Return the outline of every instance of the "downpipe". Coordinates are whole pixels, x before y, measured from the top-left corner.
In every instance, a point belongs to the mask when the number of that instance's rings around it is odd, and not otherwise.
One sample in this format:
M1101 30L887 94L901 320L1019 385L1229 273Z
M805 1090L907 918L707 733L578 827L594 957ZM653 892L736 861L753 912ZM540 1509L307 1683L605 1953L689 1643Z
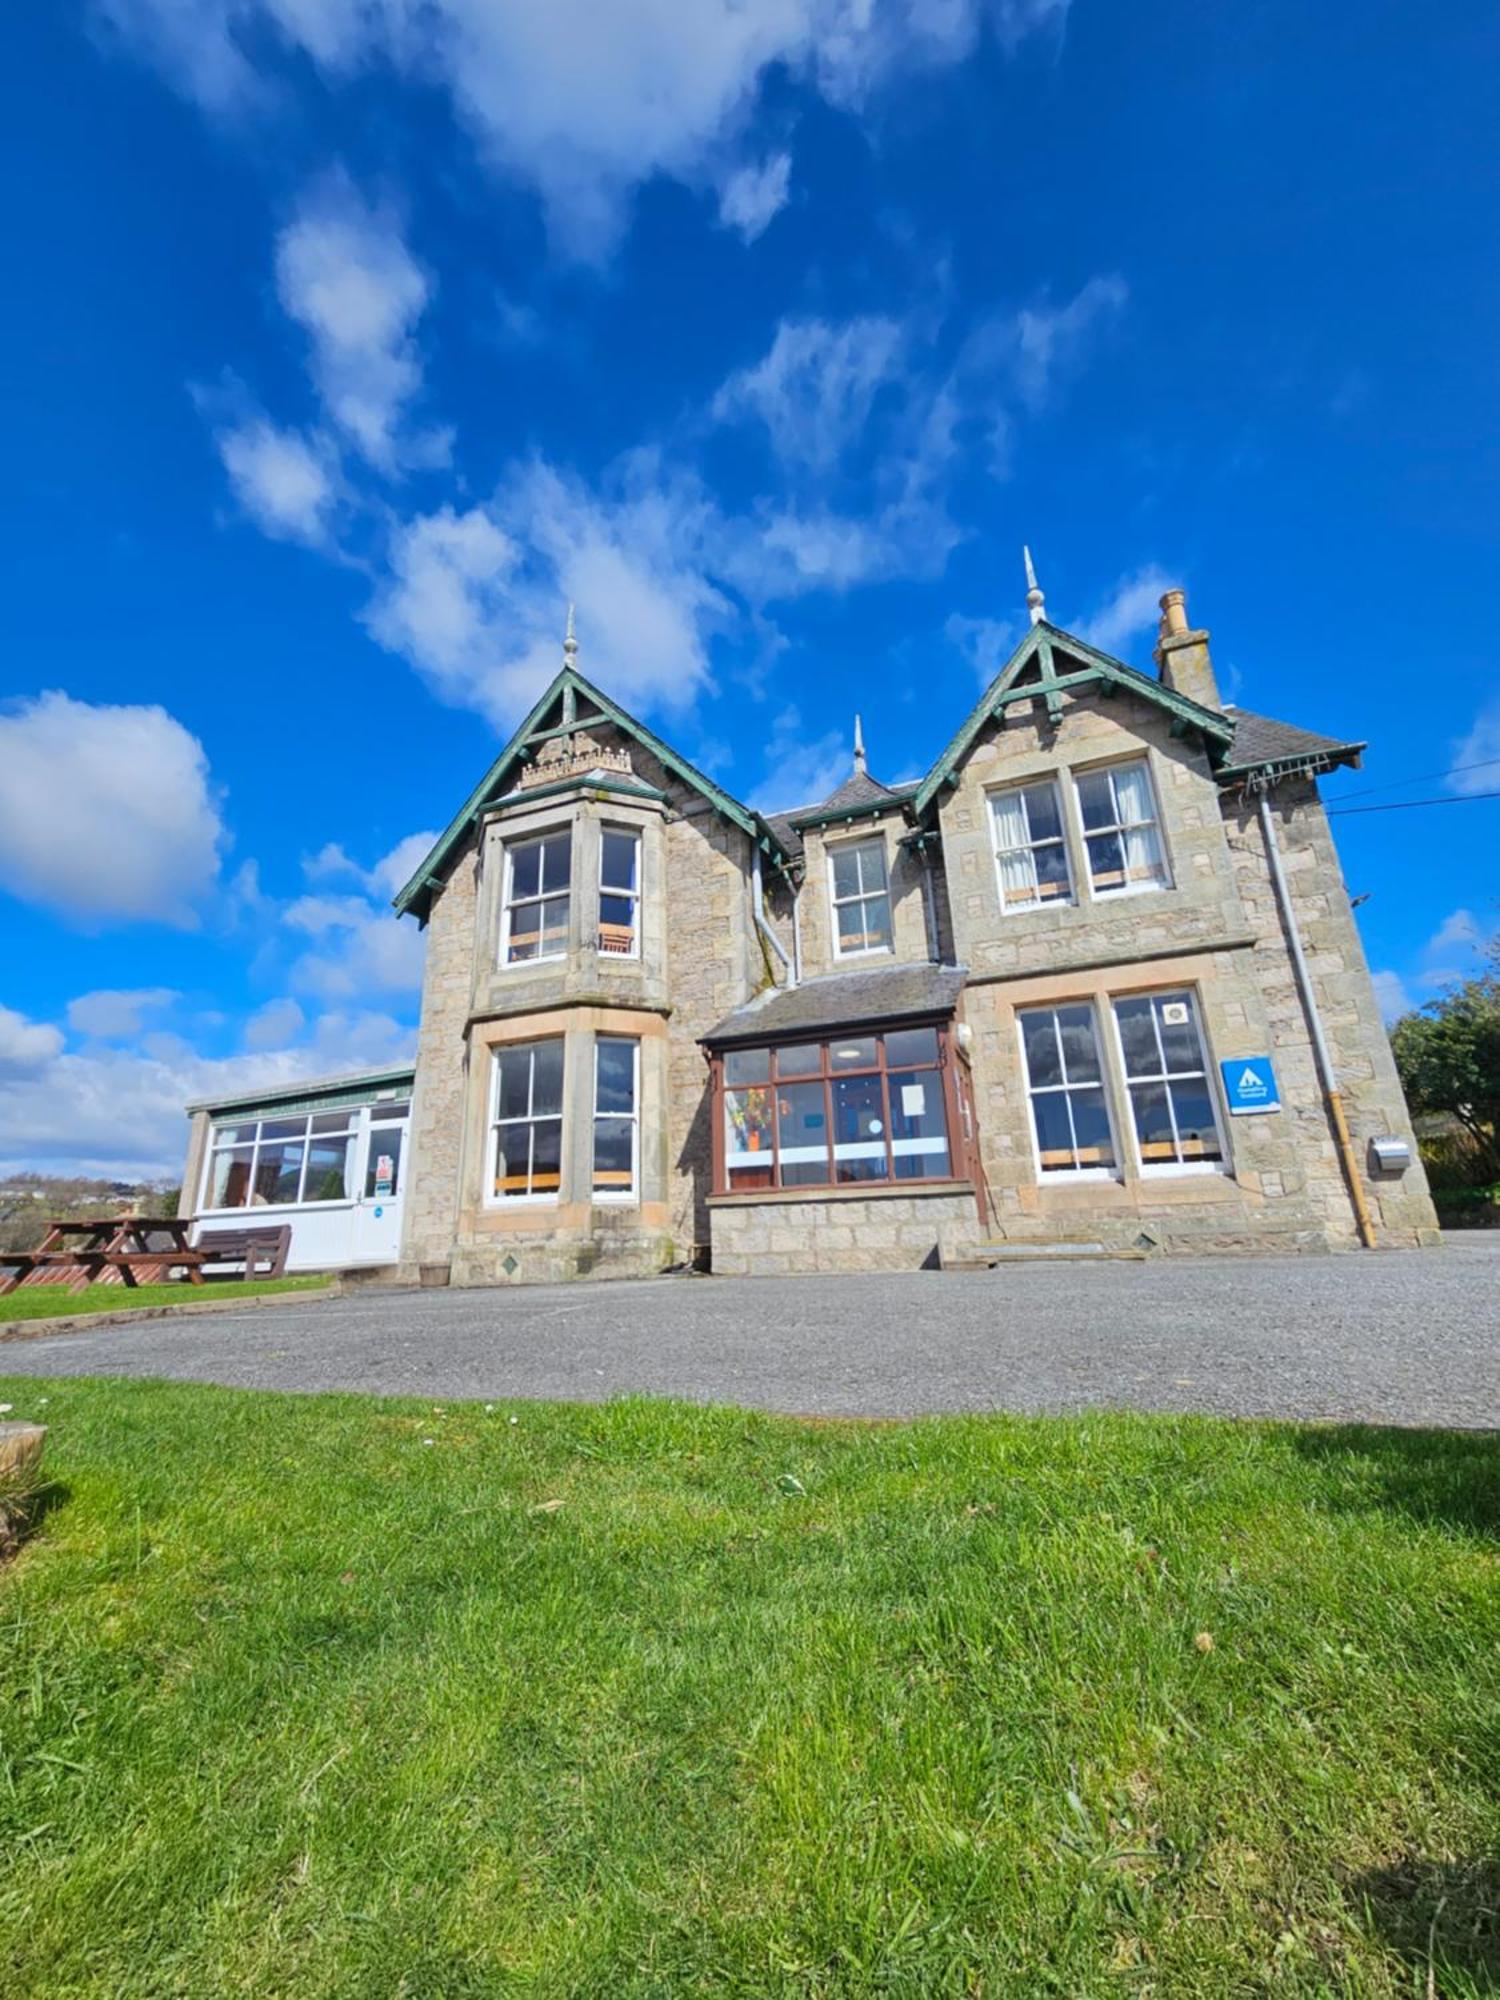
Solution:
M1268 791L1262 791L1257 804L1272 884L1287 941L1299 994L1310 1032L1325 1105L1332 1124L1362 1247L1377 1248L1375 1233L1347 1123L1335 1068L1324 1032L1283 867Z
M770 926L765 916L761 850L758 844L752 850L752 908L754 921L760 934L779 960L787 976L784 983L789 989L797 984L797 977L786 951Z

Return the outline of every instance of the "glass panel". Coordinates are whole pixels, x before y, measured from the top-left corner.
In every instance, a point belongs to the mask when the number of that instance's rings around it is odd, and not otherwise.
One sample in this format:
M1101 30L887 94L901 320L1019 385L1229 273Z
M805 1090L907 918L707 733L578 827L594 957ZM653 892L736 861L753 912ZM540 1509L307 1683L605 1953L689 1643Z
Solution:
M1062 1071L1057 1042L1054 1016L1051 1010L1026 1012L1020 1016L1029 1080L1033 1089L1062 1082Z
M1091 877L1095 889L1106 890L1123 886L1125 879L1123 851L1120 836L1113 832L1088 836L1087 844Z
M307 1132L307 1116L293 1118L269 1119L262 1123L260 1135L263 1140L283 1140L289 1138L302 1138Z
M726 1145L726 1169L730 1188L771 1186L773 1165L772 1118L773 1100L768 1086L725 1092Z
M560 1187L561 1141L561 1119L549 1119L536 1122L531 1128L533 1136L531 1193L536 1194L555 1194Z
M1057 1009L1056 1016L1063 1052L1067 1080L1070 1084L1098 1081L1101 1075L1092 1008L1085 1006L1071 1006Z
M833 869L834 893L839 898L859 895L861 886L859 862L859 850L856 846L843 845L830 849Z
M613 926L627 930L633 928L635 905L632 897L601 892L600 903L600 926Z
M350 1129L354 1115L353 1111L345 1110L314 1115L311 1120L311 1130L314 1134L338 1132L344 1132ZM404 1103L397 1105L375 1107L374 1116L381 1117L398 1114L405 1115L409 1107Z
M237 1147L214 1153L208 1206L216 1208L245 1206L249 1195L252 1148Z
M629 1118L600 1117L595 1120L593 1186L596 1193L628 1193L633 1187L634 1124Z
M1222 1156L1211 1098L1204 1082L1196 1080L1189 1082L1174 1082L1169 1087L1177 1122L1181 1158L1218 1161Z
M867 898L863 903L865 934L864 949L880 949L889 948L892 936L889 896L883 894Z
M831 1180L826 1099L822 1082L782 1084L777 1094L779 1152L782 1186L827 1184Z
M1075 1164L1073 1152L1071 1123L1068 1116L1066 1092L1050 1091L1033 1097L1032 1105L1040 1163L1043 1171L1071 1170Z
M1131 1085L1130 1092L1138 1145L1143 1164L1149 1165L1173 1162L1177 1156L1173 1135L1166 1088L1158 1083Z
M545 838L540 844L542 860L541 875L541 887L549 893L567 889L570 884L571 862L571 831L565 831Z
M410 1111L410 1102L405 1100L380 1101L371 1107L371 1117L373 1121L380 1122L407 1118ZM315 1119L313 1123L313 1131L335 1129L331 1126L325 1126Z
M893 1071L888 1081L893 1155L896 1178L928 1178L946 1176L950 1172L944 1097L940 1075L935 1070ZM888 1053L892 1038L887 1036Z
M496 1157L494 1192L498 1196L515 1197L529 1193L529 1169L531 1126L526 1123L498 1126L496 1136Z
M1119 1026L1127 1076L1151 1076L1159 1073L1160 1061L1154 1026L1152 1001L1148 996L1115 1001L1115 1014Z
M1065 846L1057 842L1035 849L1033 857L1036 872L1038 899L1044 901L1066 900L1071 894L1071 882Z
M874 948L883 941L879 933L879 903L857 900L837 906L838 944L841 952L851 952ZM875 935L870 930L872 914L876 925Z
M302 1199L306 1201L339 1200L349 1198L348 1168L353 1142L348 1136L315 1136L309 1143ZM394 1134L381 1133L379 1143L383 1149Z
M1097 1087L1069 1092L1076 1138L1078 1166L1086 1168L1113 1167L1114 1151L1103 1091Z
M845 1069L874 1068L877 1064L877 1045L874 1037L844 1039L830 1044L829 1051L830 1067L835 1070Z
M1075 781L1083 824L1086 830L1112 826L1116 823L1115 802L1108 772L1097 771L1078 775Z
M532 1051L534 1062L532 1108L533 1116L560 1114L562 1109L564 1046L561 1038L534 1044Z
M216 1147L240 1144L253 1144L257 1133L257 1124L252 1121L244 1124L219 1126L214 1129L212 1144Z
M366 1199L394 1197L399 1191L400 1165L405 1128L397 1126L389 1129L376 1129L371 1135L364 1191ZM308 1178L310 1187L313 1179L313 1168L310 1160Z
M777 1074L782 1077L818 1074L822 1067L822 1045L815 1043L782 1047L776 1051Z
M1032 843L1062 838L1062 825L1059 793L1057 786L1050 782L1026 788L1024 795L1026 817L1029 824L1029 836Z
M887 1179L884 1102L881 1077L875 1076L836 1077L832 1084L833 1098L836 1176L840 1183Z
M724 1055L724 1077L727 1084L759 1083L768 1080L770 1072L770 1050L762 1048L750 1050L730 1050Z
M1198 1072L1204 1068L1191 998L1187 993L1157 996L1154 1003L1168 1072ZM1176 1018L1180 1009L1186 1018Z
M595 1108L597 1113L633 1113L635 1106L635 1067L636 1045L633 1041L601 1039L596 1044L596 1093Z
M529 1046L507 1048L497 1053L498 1080L496 1102L498 1119L505 1120L527 1117L530 1109L530 1087L531 1053Z
M549 898L539 905L541 934L540 950L543 955L558 955L566 952L569 921L569 898L564 895Z
M540 892L542 847L539 841L515 845L511 850L510 897L512 901L536 896Z
M1121 822L1128 826L1137 826L1155 820L1154 802L1147 767L1143 762L1116 768L1113 774L1118 811Z
M924 1027L888 1032L884 1037L886 1061L889 1067L901 1066L907 1067L938 1062L938 1039L936 1028Z
M294 1203L298 1200L305 1147L301 1139L291 1142L284 1141L261 1144L255 1166L253 1202L258 1205Z
M637 886L638 838L635 834L606 830L602 833L600 885L615 889L633 892Z

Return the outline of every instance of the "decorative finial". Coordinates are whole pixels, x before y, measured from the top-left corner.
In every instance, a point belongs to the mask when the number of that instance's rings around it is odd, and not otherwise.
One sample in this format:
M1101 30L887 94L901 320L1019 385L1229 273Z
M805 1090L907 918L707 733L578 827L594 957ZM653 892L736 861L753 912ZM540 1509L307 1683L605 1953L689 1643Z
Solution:
M1029 548L1023 545L1023 554L1027 587L1026 601L1031 625L1042 622L1045 615L1045 597L1038 584Z
M566 664L570 667L574 664L578 650L578 644L575 632L574 604L570 602L567 610L566 631L563 649Z
M862 721L860 715L856 713L854 725L854 770L856 774L865 774L867 769L866 756L862 730Z

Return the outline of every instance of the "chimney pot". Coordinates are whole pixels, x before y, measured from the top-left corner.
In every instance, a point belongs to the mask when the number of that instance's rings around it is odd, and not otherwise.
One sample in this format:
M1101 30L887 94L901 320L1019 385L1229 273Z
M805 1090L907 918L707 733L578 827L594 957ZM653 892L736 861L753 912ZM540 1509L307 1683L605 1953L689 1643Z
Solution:
M1185 592L1180 588L1174 588L1165 592L1160 599L1161 619L1160 634L1162 638L1186 633L1189 629L1185 605Z

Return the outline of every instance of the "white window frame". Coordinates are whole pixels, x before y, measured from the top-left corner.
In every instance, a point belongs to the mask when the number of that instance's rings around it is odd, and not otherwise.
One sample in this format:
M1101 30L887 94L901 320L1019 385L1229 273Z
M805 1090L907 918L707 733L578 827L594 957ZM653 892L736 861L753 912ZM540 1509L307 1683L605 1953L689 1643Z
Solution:
M1113 900L1134 895L1160 893L1174 886L1161 808L1161 798L1149 754L1143 752L1102 764L1068 769L1083 875L1092 901ZM1121 837L1122 865L1124 861L1124 834L1148 825L1154 832L1162 872L1156 880L1100 889L1096 884L1089 839L1115 833ZM1118 772L1139 767L1144 773L1154 812L1150 821L1125 821L1120 818L1120 804L1115 778ZM1085 823L1079 787L1080 778L1107 777L1115 816L1110 825L1090 828Z
M284 1114L266 1111L250 1116L222 1119L222 1125L240 1128L254 1125L254 1139L217 1144L219 1121L211 1122L204 1162L198 1214L218 1216L329 1209L351 1206L357 1198L357 1192L313 1201L301 1197L306 1185L309 1146L313 1140L345 1138L350 1144L346 1152L345 1187L362 1185L363 1169L359 1164L363 1130L362 1107L354 1104L343 1113L348 1120L343 1132L326 1131L315 1134L311 1131L312 1118L337 1115L343 1107L330 1107L328 1111ZM215 1159L219 1154L250 1149L249 1188L253 1191L265 1124L287 1124L300 1117L304 1128L300 1140L291 1136L263 1141L269 1146L300 1143L304 1149L298 1182L298 1198L288 1202L262 1203L247 1202L230 1207L211 1206Z
M1230 1170L1227 1133L1202 1020L1201 996L1196 988L1170 987L1110 994L1108 1005L1124 1098L1124 1112L1133 1161L1141 1179L1228 1174ZM1201 1077L1209 1102L1220 1150L1219 1160L1175 1160L1171 1162L1147 1162L1143 1157L1130 1084L1164 1084ZM1129 1071L1116 1005L1133 1000L1165 1001L1181 997L1189 1001L1203 1069L1167 1071L1132 1077ZM1179 1142L1175 1108L1169 1088L1166 1093L1175 1146ZM1152 1017L1159 1055L1165 1065L1159 1024L1153 1011Z
M598 919L596 942L600 954L613 962L627 962L641 959L641 919L643 891L644 842L640 828L606 822L601 826L599 850L599 883L600 913ZM611 835L632 841L635 853L634 874L635 886L632 891L605 884L603 871L605 837ZM606 949L603 940L602 902L606 895L617 898L628 898L631 905L631 945L628 951Z
M1068 1186L1083 1183L1119 1183L1122 1177L1121 1163L1123 1155L1104 1041L1100 1031L1097 1003L1092 996L1078 999L1047 1002L1015 1009L1016 1030L1026 1097L1026 1116L1035 1171L1039 1185ZM1070 1095L1075 1088L1100 1091L1114 1157L1114 1165L1058 1168L1043 1165L1032 1103L1034 1095ZM1083 1007L1089 1012L1100 1073L1098 1083L1032 1086L1023 1022L1025 1015L1046 1012L1054 1015L1063 1008ZM1076 1128L1069 1103L1069 1123L1076 1153Z
M568 1144L567 1101L569 1064L566 1036L544 1035L531 1040L492 1044L487 1129L487 1154L485 1163L484 1198L486 1207L509 1210L524 1207L555 1207L561 1199L566 1180ZM559 1187L554 1191L507 1194L496 1190L497 1141L500 1125L533 1125L555 1120L559 1123ZM556 1041L563 1049L562 1093L559 1112L538 1115L530 1108L525 1118L499 1118L499 1081L502 1058L524 1049L533 1054L528 1084L528 1107L534 1107L535 1089L534 1051L539 1045ZM528 1182L534 1178L534 1134L528 1147Z
M594 1042L593 1085L593 1105L590 1132L590 1193L592 1202L631 1205L638 1203L640 1198L640 1110L641 1046L638 1038L621 1036L597 1035ZM595 1150L597 1127L601 1119L629 1124L631 1133L631 1181L628 1189L600 1190L595 1184L597 1161ZM598 1100L599 1050L604 1044L625 1044L632 1050L632 1110L628 1113L600 1112Z
M514 913L513 884L515 855L522 848L564 838L569 840L568 931L571 936L575 870L573 864L573 828L570 822L507 839L503 846L502 910L499 961L502 970L522 969L566 959L568 950L566 938L562 950L542 952L524 959L512 959L510 955ZM520 907L539 905L565 892L547 892L543 865L539 878L539 894L520 899Z
M1044 772L997 787L987 794L987 809L999 907L1003 917L1077 906L1076 860L1071 849L1068 803L1060 772ZM1049 784L1054 794L1060 831L1058 836L1038 840L1031 837L1030 815L1023 796L1025 792ZM1067 893L1050 899L1041 897L1034 856L1039 846L1060 846L1067 876ZM995 807L999 801L1013 794L1020 795L1029 839L1023 848L1001 848ZM1025 853L1029 862L1033 895L1031 901L1008 903L1001 863L1002 854Z
M852 959L891 954L894 950L894 913L891 893L889 861L884 833L878 833L828 844L825 849L834 958ZM842 944L839 923L840 908L856 903L863 904L883 897L887 913L887 942L879 945L866 945L845 949ZM857 860L856 867L860 886L857 893L840 897L837 891L835 871L835 854L852 851L857 855L876 847L880 851L882 881L879 889L865 889L863 863Z

